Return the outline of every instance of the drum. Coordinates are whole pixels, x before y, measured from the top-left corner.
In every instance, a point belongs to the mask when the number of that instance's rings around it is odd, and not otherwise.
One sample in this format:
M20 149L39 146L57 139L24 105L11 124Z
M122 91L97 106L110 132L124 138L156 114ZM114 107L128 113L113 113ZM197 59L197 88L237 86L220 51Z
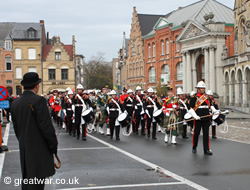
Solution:
M122 113L118 116L118 120L122 127L127 127L130 123L129 115L126 113Z
M163 113L162 109L160 109L156 110L153 114L153 116L157 123L162 123L163 121Z
M82 116L86 123L93 123L93 122L95 118L95 116L92 110L88 109L82 112Z
M224 123L225 122L225 118L226 116L222 114L218 114L220 115L215 117L213 115L212 119L218 124L216 125L220 125ZM214 120L214 118L215 118L215 119Z

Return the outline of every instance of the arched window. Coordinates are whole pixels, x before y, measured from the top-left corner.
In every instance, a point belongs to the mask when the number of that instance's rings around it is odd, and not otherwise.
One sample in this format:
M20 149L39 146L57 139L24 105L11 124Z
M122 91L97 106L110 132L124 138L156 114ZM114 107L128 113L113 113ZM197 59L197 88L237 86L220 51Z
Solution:
M148 51L149 59L151 56L151 46L152 45L148 44Z
M162 53L160 54L164 55L164 40L161 41L161 45Z
M167 81L170 81L170 70L168 65L166 63L164 66L163 64L162 70L162 74L166 74L166 77Z
M155 43L153 43L153 57L155 57Z
M156 69L154 67L150 67L149 72L149 83L155 83L156 81Z
M183 66L182 62L179 62L177 65L177 80L182 80L183 78L183 73L182 75L183 71Z
M167 38L166 43L166 54L169 54L169 40Z

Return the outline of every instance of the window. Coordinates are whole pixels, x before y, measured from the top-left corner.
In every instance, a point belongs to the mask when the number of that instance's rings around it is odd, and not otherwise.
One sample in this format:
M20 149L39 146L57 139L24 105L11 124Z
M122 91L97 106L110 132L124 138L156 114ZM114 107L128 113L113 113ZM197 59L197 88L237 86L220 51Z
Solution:
M17 87L16 85L16 95L21 95L22 93L22 86L18 85Z
M68 69L61 69L61 80L68 80Z
M29 29L28 30L28 38L35 38L36 36L36 30L32 28L31 28Z
M149 43L148 48L149 59L151 56L151 45Z
M18 67L16 69L16 79L22 79L22 68Z
M140 66L138 61L137 64L137 76L140 76Z
M12 65L11 62L11 57L5 57L6 71L11 71L12 70L11 65Z
M13 93L13 91L12 87L6 87L9 95L12 95Z
M31 60L35 60L36 58L36 49L33 48L29 48L28 51L28 59Z
M149 70L149 83L155 83L156 81L156 71L154 67L151 67Z
M167 74L167 81L170 81L170 70L168 65L166 63L162 68L162 74Z
M51 80L55 80L56 79L55 70L56 69L48 69L48 76L49 74L48 79Z
M141 76L144 76L143 67L143 62L141 60L141 67L140 65L141 71Z
M164 41L162 40L161 42L162 54L163 56L164 54Z
M183 65L180 61L177 65L177 80L182 80L183 78L182 72L183 68Z
M12 49L12 45L11 40L6 40L5 43L5 49L7 50L11 50Z
M138 49L138 55L140 55L140 45L137 45Z
M155 43L153 43L153 57L155 57Z
M12 80L6 80L6 85L11 85L12 84Z
M166 54L169 54L169 40L167 38L166 43Z
M61 52L55 52L55 60L61 60Z
M21 60L21 49L20 48L16 48L15 51L15 56L17 60Z
M136 68L135 63L133 63L133 67L134 77L136 77Z
M37 71L36 67L29 67L28 70L28 72L37 72Z

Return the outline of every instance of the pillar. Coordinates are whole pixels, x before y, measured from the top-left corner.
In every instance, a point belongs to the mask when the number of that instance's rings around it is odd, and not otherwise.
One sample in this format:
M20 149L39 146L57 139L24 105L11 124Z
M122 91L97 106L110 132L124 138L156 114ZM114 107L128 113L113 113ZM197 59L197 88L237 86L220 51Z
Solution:
M192 80L193 78L192 83L192 87L191 87L193 91L196 86L197 82L197 73L196 64L195 55L193 52L191 58L192 62L191 60L192 64Z
M240 106L240 100L239 91L240 87L239 89L240 83L241 82L237 81L235 83L235 106L238 107Z
M187 87L187 91L189 94L192 90L192 79L191 64L191 52L188 51L187 54L187 61L186 59L187 63L187 69L186 67L187 73L186 77L187 79L187 84L186 82Z
M229 84L229 105L232 106L234 105L233 98L233 86L232 82L227 83Z
M215 68L215 55L214 48L212 45L209 49L209 76L210 82L209 80L210 84L210 90L212 90L212 92L215 92L215 81L216 77Z
M209 73L209 56L208 47L205 47L204 50L204 57L205 61L204 59L205 63L205 82L208 90L209 89L210 89Z
M243 90L242 88L243 94L243 100L242 105L243 107L247 107L248 102L247 97L248 99L247 95L248 96L247 92L248 90L248 84L246 80L242 81L243 85L242 84Z
M182 56L183 66L183 92L186 93L187 92L186 81L187 83L186 75L187 77L186 70L187 72L186 65L186 52L182 52Z

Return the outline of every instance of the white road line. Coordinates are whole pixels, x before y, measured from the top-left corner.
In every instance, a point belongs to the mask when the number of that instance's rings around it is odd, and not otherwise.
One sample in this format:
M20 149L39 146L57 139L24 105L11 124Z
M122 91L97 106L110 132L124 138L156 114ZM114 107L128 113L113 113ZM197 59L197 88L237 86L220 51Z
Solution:
M1 145L7 145L8 141L9 134L10 128L10 123L8 123L5 128L5 134L4 132L3 142L5 142ZM5 152L1 152L3 153L0 153L0 180L1 182L2 173L4 162L5 156Z
M204 187L180 176L172 172L150 162L136 156L117 147L98 138L91 135L88 135L88 136L101 143L129 157L156 170L159 170L167 175L172 177L177 180L182 182L183 183L187 184L187 185L199 190L206 190L208 189Z
M140 184L135 184L119 185L103 186L86 187L70 188L56 189L59 190L73 190L71 189L78 190L83 190L100 189L108 189L121 188L125 188L142 187L159 186L177 185L185 184L187 183L181 182L171 182L167 183L156 183Z
M58 149L58 151L73 150L95 150L108 149L112 149L109 147L90 147L88 148L64 148ZM19 150L9 150L9 152L19 152Z

